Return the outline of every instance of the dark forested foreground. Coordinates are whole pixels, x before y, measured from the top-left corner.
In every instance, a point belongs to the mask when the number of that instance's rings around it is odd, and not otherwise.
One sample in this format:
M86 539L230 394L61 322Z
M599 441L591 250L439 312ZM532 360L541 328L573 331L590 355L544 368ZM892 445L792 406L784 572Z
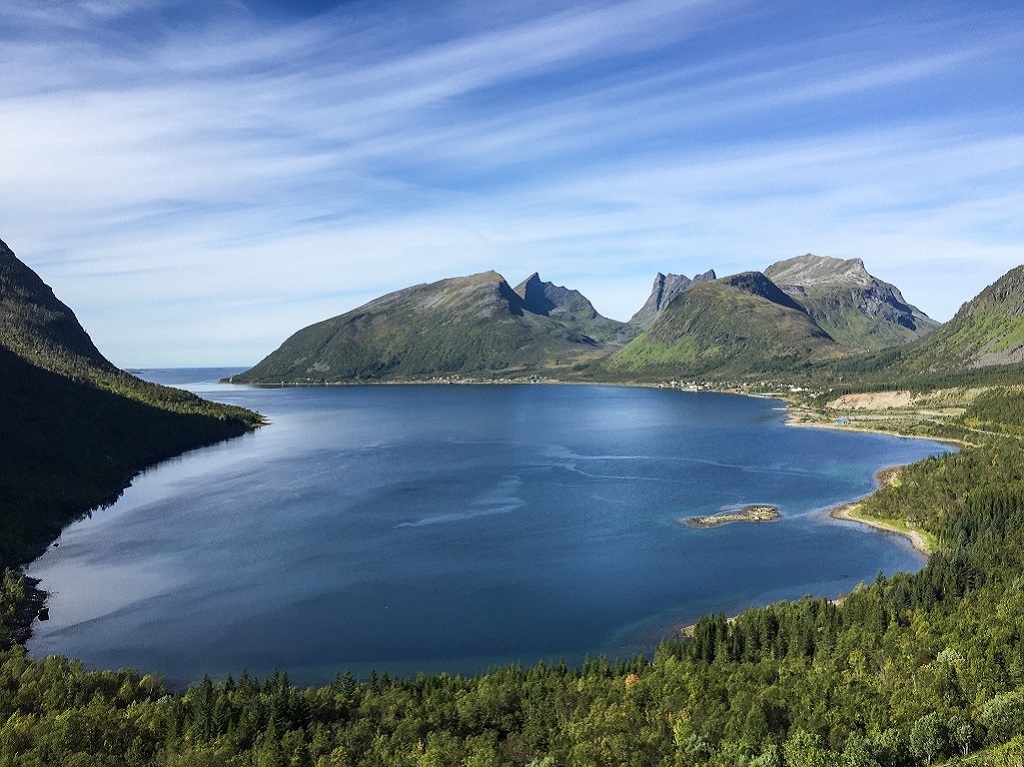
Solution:
M1024 757L1024 496L1024 450L1017 435L997 436L995 427L985 444L903 469L897 481L864 502L864 513L911 521L934 535L939 548L922 571L860 586L839 605L811 598L749 611L730 622L723 616L702 618L691 637L666 640L652 658L613 663L597 659L578 669L550 665L500 669L474 679L441 675L402 681L382 675L358 682L346 673L321 689L297 689L282 675L261 681L242 675L195 684L184 693L169 692L158 678L129 671L85 672L77 662L58 658L30 661L19 646L3 654L0 675L0 764L23 765L704 765L915 765L970 758L969 764L1019 765ZM1013 430L1022 397L989 394L968 415L974 422ZM20 580L10 576L4 583L5 605L16 599Z

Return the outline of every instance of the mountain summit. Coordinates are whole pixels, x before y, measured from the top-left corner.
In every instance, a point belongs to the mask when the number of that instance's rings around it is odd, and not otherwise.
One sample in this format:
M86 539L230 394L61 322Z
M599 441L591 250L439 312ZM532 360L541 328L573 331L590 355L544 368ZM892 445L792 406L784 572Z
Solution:
M853 349L872 351L913 341L934 330L939 324L904 299L898 288L869 274L860 258L842 259L805 254L801 256L772 264L763 273L801 305L814 320L837 342Z
M683 275L657 273L655 278L650 295L642 308L635 313L629 322L640 327L647 327L657 314L663 309L676 297L697 283L713 280L717 278L714 270L710 270L691 279Z
M543 316L560 315L570 315L589 320L599 316L590 301L578 291L559 286L541 280L539 274L535 272L515 288L514 292L523 299L525 308L530 312Z

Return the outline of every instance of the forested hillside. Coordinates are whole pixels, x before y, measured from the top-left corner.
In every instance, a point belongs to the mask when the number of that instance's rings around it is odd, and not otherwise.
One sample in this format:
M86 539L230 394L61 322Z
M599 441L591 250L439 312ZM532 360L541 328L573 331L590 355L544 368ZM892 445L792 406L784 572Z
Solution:
M99 352L71 310L56 298L50 288L0 241L0 467L0 567L28 560L59 533L62 527L91 508L115 498L139 470L187 450L241 434L259 424L259 416L243 409L208 402L186 392L147 383L116 368Z

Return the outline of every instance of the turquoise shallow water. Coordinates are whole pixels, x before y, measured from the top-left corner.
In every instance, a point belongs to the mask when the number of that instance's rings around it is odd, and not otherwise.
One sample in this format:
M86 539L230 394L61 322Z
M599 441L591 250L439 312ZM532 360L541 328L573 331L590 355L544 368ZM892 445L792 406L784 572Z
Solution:
M246 670L261 674L280 668L302 683L323 682L347 666L359 673L471 672L514 661L579 660L587 653L620 656L650 651L661 636L709 611L732 612L753 604L810 594L835 596L882 571L917 570L923 560L900 538L827 519L822 510L871 491L877 469L949 450L935 442L784 427L779 402L726 395L601 386L401 386L259 389L215 384L222 370L150 371L145 376L258 410L272 421L257 433L172 460L140 476L119 502L66 529L59 544L29 568L51 595L51 621L37 625L30 652L69 654L97 667L131 666L179 681ZM776 504L785 517L777 522L696 530L678 523L678 519L755 502Z

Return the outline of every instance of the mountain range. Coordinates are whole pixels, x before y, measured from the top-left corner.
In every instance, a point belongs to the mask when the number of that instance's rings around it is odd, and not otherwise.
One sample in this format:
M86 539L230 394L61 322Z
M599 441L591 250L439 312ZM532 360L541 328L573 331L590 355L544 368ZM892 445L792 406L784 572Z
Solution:
M971 371L1007 371L1017 376L1024 361L1024 267L1013 269L964 305L951 321L941 326L904 300L897 288L870 275L860 259L841 260L807 254L755 271L720 278L712 271L693 277L659 273L644 305L627 324L601 316L581 292L543 281L536 272L514 287L493 271L398 290L349 312L298 331L258 365L233 380L255 383L300 384L410 380L511 380L652 381L689 378L736 379L807 374L884 385L899 381L963 377ZM103 356L71 310L0 241L0 421L5 429L0 451L0 565L27 559L74 517L117 496L139 469L189 449L240 434L262 422L256 413L204 401L192 394L147 383L118 369Z
M686 377L731 377L797 370L864 352L877 351L924 337L940 325L904 299L898 288L869 274L860 259L844 260L807 254L771 265L766 270L719 278L713 269L693 277L657 273L649 298L626 324L601 316L580 292L542 281L536 272L513 289L498 272L489 272L401 289L346 313L300 330L253 368L231 380L259 384L308 384L466 377L482 379L539 377L644 380Z

